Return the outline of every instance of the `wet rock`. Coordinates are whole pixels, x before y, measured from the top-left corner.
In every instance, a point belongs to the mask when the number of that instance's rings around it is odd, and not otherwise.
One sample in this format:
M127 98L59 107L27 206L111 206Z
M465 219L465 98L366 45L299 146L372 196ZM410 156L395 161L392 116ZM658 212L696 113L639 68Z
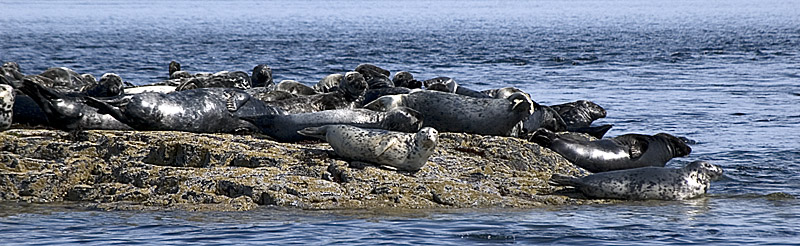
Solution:
M326 143L287 144L271 141L256 135L206 134L157 131L150 132L130 131L85 131L69 132L35 129L12 129L0 133L0 201L47 202L74 201L100 209L128 209L247 210L262 206L296 207L305 209L430 208L536 207L541 206L608 202L603 200L582 200L554 194L557 189L545 183L552 173L585 176L585 171L573 165L556 153L522 139L467 134L441 133L438 147L425 166L415 173L391 170L366 163L350 162L338 158Z

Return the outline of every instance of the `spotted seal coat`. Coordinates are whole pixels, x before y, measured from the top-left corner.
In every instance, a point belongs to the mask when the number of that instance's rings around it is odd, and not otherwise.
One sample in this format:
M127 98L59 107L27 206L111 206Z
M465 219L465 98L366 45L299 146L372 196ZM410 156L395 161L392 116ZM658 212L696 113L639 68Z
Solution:
M342 74L330 74L321 79L317 84L312 87L314 89L320 93L326 93L331 92L337 89L344 77Z
M14 93L14 89L12 86L5 84L0 84L0 131L4 130L9 129L13 121L13 110L15 97Z
M333 92L306 96L300 96L277 101L265 102L270 106L278 108L288 114L304 113L327 110L340 109L352 109L359 105L367 88L367 84L362 75L356 72L348 72L344 77L339 89Z
M599 173L579 178L558 174L554 174L550 179L549 183L560 186L572 186L582 193L589 197L636 200L646 200L650 199L663 200L683 200L697 197L706 193L711 181L715 180L722 176L723 169L704 161L694 161L681 168L647 167Z
M482 98L476 98L449 93L425 90L415 90L408 94L383 96L368 104L364 107L373 110L384 111L399 107L409 107L423 114L423 127L432 127L443 132L459 132L488 135L507 136L516 136L513 130L521 121L532 114L532 101L524 93L518 93L506 99Z
M691 148L682 140L672 135L665 133L660 133L655 135L627 134L611 138L590 141L572 138L567 135L558 135L545 129L541 129L536 132L531 140L560 154L574 164L591 172L602 172L650 166L663 167L672 158L686 156L691 153Z
M405 133L374 129L367 129L345 125L325 125L327 126L306 128L298 132L301 134L322 139L329 143L336 154L346 159L380 164L407 171L416 171L421 169L435 149L438 142L438 133L435 129L427 127L416 133Z

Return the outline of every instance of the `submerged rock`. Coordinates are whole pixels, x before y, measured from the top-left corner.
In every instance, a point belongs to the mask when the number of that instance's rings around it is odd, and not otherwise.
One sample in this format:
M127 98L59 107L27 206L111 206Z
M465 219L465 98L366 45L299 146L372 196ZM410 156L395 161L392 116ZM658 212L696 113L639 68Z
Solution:
M439 146L422 169L414 173L390 170L364 163L345 161L335 156L329 145L322 143L291 144L274 142L256 135L207 134L161 131L83 131L69 132L49 130L13 129L0 133L0 201L18 201L40 203L76 201L101 209L247 210L266 205L315 209L410 208L465 208L510 207L519 208L571 204L598 203L608 201L576 199L552 194L558 189L548 185L546 181L553 173L581 176L587 174L556 153L530 142L514 138L448 133L441 133Z

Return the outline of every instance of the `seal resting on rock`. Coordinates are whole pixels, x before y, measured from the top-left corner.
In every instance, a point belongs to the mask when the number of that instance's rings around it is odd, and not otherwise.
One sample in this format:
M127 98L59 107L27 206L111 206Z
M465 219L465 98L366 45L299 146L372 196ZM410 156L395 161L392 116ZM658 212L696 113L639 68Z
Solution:
M4 130L9 129L13 121L13 110L15 98L14 92L14 88L12 86L5 84L0 84L0 131Z
M421 128L422 122L422 117L420 113L408 108L398 108L387 112L381 112L364 109L348 109L328 110L316 112L284 115L268 115L249 117L245 119L252 122L260 128L261 133L265 134L280 142L295 142L314 139L300 134L297 131L310 127L315 127L338 124L355 126L363 128L370 128L404 132L416 132Z
M571 138L567 135L558 135L546 129L541 129L535 132L531 140L542 146L547 147L560 154L575 165L594 173L650 166L663 167L672 158L685 156L691 153L691 148L682 140L670 134L660 133L652 136L637 134L627 134L608 139L589 141Z
M341 74L330 74L321 79L317 84L312 87L312 88L321 93L327 93L336 90L343 79L343 75Z
M346 159L380 164L406 171L418 171L426 162L438 143L438 133L435 129L427 127L416 133L405 133L374 129L366 129L345 125L328 125L319 127L306 128L298 132L303 135L315 137L324 140L330 144L336 154Z
M704 161L694 161L681 168L647 167L598 173L579 178L558 174L554 174L550 179L551 185L564 186L572 186L588 197L636 200L646 200L650 199L663 200L683 200L697 197L706 193L711 181L718 179L723 173L723 169Z
M278 108L289 114L306 113L326 110L341 109L350 109L355 107L360 104L359 100L361 100L367 88L367 84L362 75L356 72L348 72L344 77L339 89L333 92L306 96L300 96L277 101L265 102L270 106Z
M486 135L507 136L516 136L514 130L521 121L532 114L532 102L528 96L522 93L517 93L506 99L482 98L476 98L449 93L426 90L416 90L408 94L383 96L366 105L365 108L380 111L385 111L398 107L409 107L423 114L423 127L432 127L443 132L460 132Z

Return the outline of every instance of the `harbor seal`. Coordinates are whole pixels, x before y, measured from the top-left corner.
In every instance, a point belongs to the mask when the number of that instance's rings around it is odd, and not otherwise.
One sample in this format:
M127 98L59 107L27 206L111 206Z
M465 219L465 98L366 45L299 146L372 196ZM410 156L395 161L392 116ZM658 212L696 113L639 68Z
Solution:
M252 72L251 78L252 82L252 87L270 87L274 85L272 69L268 65L264 64L260 64L255 66Z
M312 87L314 89L320 93L327 93L336 90L343 79L344 76L341 74L330 74L321 79L317 84Z
M646 200L650 199L663 200L683 200L697 197L706 193L711 182L722 176L723 169L704 161L694 161L681 168L645 167L607 172L594 174L579 178L557 174L551 176L549 183L559 186L572 186L585 195L594 198L603 198L637 200Z
M40 76L45 77L54 81L51 88L63 91L82 91L82 89L96 82L94 81L85 81L83 76L69 68L63 67L52 67L54 68L49 68L40 74Z
M168 66L169 77L170 79L174 79L173 74L176 72L181 71L181 64L175 61L171 61Z
M99 81L85 89L84 90L88 96L99 97L109 97L122 95L124 91L124 85L122 79L119 75L112 73L107 73L102 75Z
M213 88L217 87L226 88L235 88L244 90L252 87L252 82L249 75L247 73L240 71L228 72L230 71L221 71L208 76L199 75L187 80L176 87L175 91L180 91L201 88Z
M545 129L541 129L535 132L531 140L542 146L547 147L560 154L572 163L593 173L650 166L663 167L672 158L686 156L691 153L691 148L682 140L670 134L660 133L655 135L627 134L608 139L589 141L571 138L567 135L558 135Z
M15 98L14 89L13 87L7 84L0 84L0 131L5 131L3 130L9 129L13 121L13 110Z
M418 89L422 87L422 82L415 80L412 74L406 71L402 71L395 73L395 74L392 79L392 83L393 82L395 87L403 87L411 89Z
M408 94L383 96L366 105L365 108L380 111L385 111L402 106L411 108L423 114L423 127L432 127L443 132L460 132L486 135L507 136L516 136L514 130L521 121L532 114L532 102L528 96L522 93L518 93L506 99L482 98L475 98L456 94L425 90L415 90Z
M607 113L605 109L593 102L586 100L578 100L578 101L549 106L556 111L566 124L567 130L585 127L589 127L595 120L606 117Z
M425 81L427 90L432 90L453 93L466 96L478 98L493 98L489 95L475 90L460 86L456 81L450 78L444 77L439 77L429 80Z
M299 82L292 80L283 80L274 86L274 91L283 91L288 92L292 94L299 95L315 95L319 93L313 88Z
M200 88L191 90L175 92L166 94L149 92L109 100L87 97L88 104L99 109L99 113L109 114L121 122L123 122L137 130L169 130L206 133L256 132L258 128L251 123L239 118L272 113L282 113L277 110L266 105L262 101L254 99L245 91L233 88Z
M63 130L89 130L93 129L102 130L131 130L132 128L125 124L108 115L98 113L97 109L86 105L86 101L84 97L66 95L57 91L43 86L37 83L29 77L25 77L19 89L34 101L45 115L49 126ZM32 115L34 121L36 121L36 115ZM20 118L21 121L26 119ZM17 115L22 117L25 115ZM27 105L20 105L21 107Z
M312 136L324 140L330 144L336 154L346 159L380 164L406 171L417 171L421 169L435 149L438 142L438 131L429 127L422 128L418 133L406 133L375 129L366 129L345 125L327 125L320 127L303 128L299 133L308 136Z
M374 89L390 87L394 87L394 83L389 78L390 73L389 71L371 64L359 64L355 69L355 71L363 75L364 78L368 85L368 89Z
M358 108L356 109L340 109L306 113L283 115L266 115L247 118L244 119L250 121L260 128L260 132L280 142L295 142L314 139L300 134L297 131L310 127L316 127L335 124L356 126L363 128L371 128L405 132L416 132L421 128L422 122L422 117L420 113L408 108L399 108L391 110L387 112L381 112Z
M289 114L304 113L327 110L338 109L351 109L359 105L367 88L367 84L362 75L357 72L348 72L344 77L339 89L333 92L306 96L300 96L272 102L265 102L270 106L278 108Z

